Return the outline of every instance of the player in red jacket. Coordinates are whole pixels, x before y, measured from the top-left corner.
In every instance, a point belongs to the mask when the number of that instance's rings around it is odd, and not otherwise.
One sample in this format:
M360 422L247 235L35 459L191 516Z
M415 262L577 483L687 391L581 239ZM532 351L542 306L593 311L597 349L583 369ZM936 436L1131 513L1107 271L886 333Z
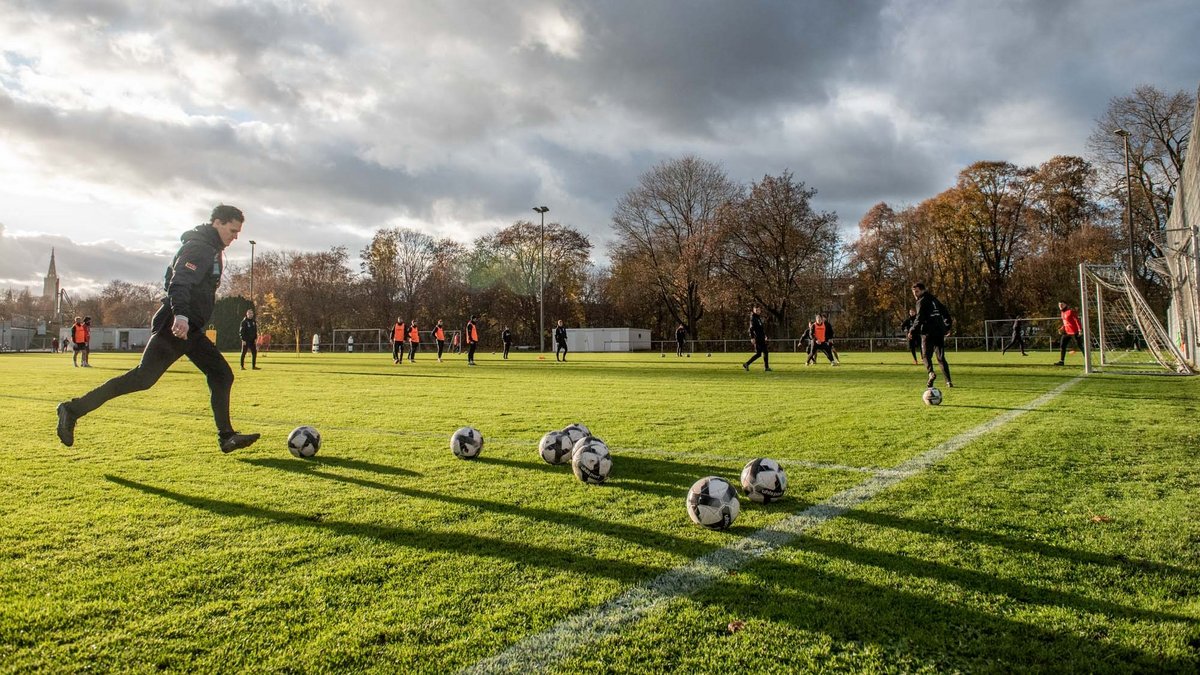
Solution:
M1061 334L1059 343L1060 351L1060 359L1053 365L1063 366L1069 342L1073 338L1081 352L1084 348L1081 325L1077 313L1064 302L1058 302L1062 323Z

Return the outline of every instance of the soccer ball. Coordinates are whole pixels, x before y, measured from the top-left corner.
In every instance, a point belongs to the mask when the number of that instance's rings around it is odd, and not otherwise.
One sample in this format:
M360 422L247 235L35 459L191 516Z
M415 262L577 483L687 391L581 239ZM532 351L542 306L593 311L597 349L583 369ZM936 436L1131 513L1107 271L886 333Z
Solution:
M562 432L568 434L570 441L572 447L581 440L591 435L590 430L584 425L580 423L574 423L562 429Z
M580 481L591 484L601 484L607 479L612 465L610 452L607 446L601 439L592 436L588 436L579 440L573 447L571 458L573 472Z
M539 444L538 451L540 457L549 464L554 465L563 464L570 459L573 448L569 434L563 431L550 431L543 436Z
M930 387L923 393L922 398L925 404L928 405L936 406L941 404L943 400L942 392L936 387Z
M454 432L450 439L450 447L454 455L462 459L472 459L478 456L482 449L484 442L482 434L476 429L472 427L462 427Z
M753 501L765 504L777 500L783 496L787 486L787 479L785 471L775 460L762 458L753 460L746 464L741 474L741 483L746 496Z
M313 426L299 426L290 433L287 442L290 453L297 458L309 458L316 455L322 442L320 434Z
M1134 327L1132 324L1128 324L1127 326L1126 324L1125 330L1130 333L1134 332Z
M710 529L719 530L728 528L737 517L740 511L740 504L733 486L723 478L710 476L699 480L691 486L686 501L688 513L694 523Z

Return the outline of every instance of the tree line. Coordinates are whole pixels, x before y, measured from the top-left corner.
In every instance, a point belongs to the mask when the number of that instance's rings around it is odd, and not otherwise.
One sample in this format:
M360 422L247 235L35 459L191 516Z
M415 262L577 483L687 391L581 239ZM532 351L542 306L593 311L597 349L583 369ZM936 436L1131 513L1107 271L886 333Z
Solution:
M774 337L798 337L816 311L833 316L842 335L893 335L911 303L910 283L924 280L949 305L961 333L981 332L983 320L1050 312L1058 300L1077 301L1077 264L1122 262L1131 248L1124 218L1127 205L1133 222L1135 271L1152 305L1165 307L1165 291L1146 260L1155 256L1182 168L1196 97L1143 86L1110 102L1089 140L1090 157L1055 156L1034 167L1001 160L975 162L960 171L953 186L914 205L876 204L860 222L856 238L843 242L837 215L813 206L817 191L787 171L740 185L717 164L692 155L665 161L646 171L616 203L611 220L612 243L605 263L594 264L591 238L569 224L521 220L467 244L405 228L380 228L359 254L357 270L344 246L316 252L268 251L255 258L252 298L249 267L231 265L221 288L223 312L232 316L254 301L261 331L283 341L342 328L388 328L398 317L430 326L439 318L456 329L472 314L480 315L485 342L495 341L502 326L511 327L519 344L538 344L538 292L543 293L547 328L560 318L570 326L628 326L646 328L663 340L681 324L692 339L743 337L750 304L762 306ZM103 325L145 325L161 294L161 286L113 281L99 294L78 302L73 313L90 314ZM10 292L0 299L0 312L18 312L32 300ZM1126 184L1126 138L1131 181Z

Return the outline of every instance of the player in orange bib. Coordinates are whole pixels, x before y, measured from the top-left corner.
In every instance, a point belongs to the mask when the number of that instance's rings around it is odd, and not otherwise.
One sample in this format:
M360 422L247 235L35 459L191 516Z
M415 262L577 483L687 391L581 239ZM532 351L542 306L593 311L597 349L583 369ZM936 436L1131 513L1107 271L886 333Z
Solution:
M406 335L406 326L402 319L398 317L392 329L393 352L393 364L399 364L403 353L404 343Z
M420 338L418 324L415 319L410 322L410 326L408 331L409 345L409 354L408 359L410 363L414 361L415 353L419 347L420 343Z
M474 356L478 342L477 315L472 315L465 327L464 333L468 351L468 366L475 366Z
M439 319L436 324L433 335L437 345L437 361L442 363L442 357L445 346L445 333L443 325L443 321Z

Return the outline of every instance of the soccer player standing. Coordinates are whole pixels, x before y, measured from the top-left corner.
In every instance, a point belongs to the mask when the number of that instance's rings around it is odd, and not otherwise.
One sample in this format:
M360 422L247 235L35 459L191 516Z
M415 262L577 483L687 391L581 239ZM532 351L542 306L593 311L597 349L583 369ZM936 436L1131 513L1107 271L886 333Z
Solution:
M505 326L501 334L503 349L503 353L502 358L507 360L512 344L512 334L510 328Z
M832 366L839 365L832 352L832 342L834 335L834 331L832 323L822 314L817 314L811 328L812 334L812 341L813 347L810 355L810 359L815 362L815 356L817 351L824 353Z
M901 325L901 330L905 333L907 345L912 357L914 365L918 364L918 352L920 348L919 336L912 335L912 327L915 321L916 314L916 310L910 308L909 315Z
M932 387L936 379L936 375L932 362L935 356L940 364L948 387L953 387L949 366L946 360L944 339L951 322L948 310L931 292L927 291L923 283L918 282L912 285L912 293L917 302L915 319L909 334L909 340L919 335L922 356L928 372L927 386Z
M556 344L556 360L566 361L568 352L567 339L567 333L563 320L558 320L557 325L554 332L554 336ZM558 358L561 352L561 359Z
M1060 350L1060 358L1054 365L1063 367L1068 346L1073 337L1081 352L1084 348L1081 325L1077 313L1066 302L1058 302L1062 324L1059 346Z
M410 322L410 326L408 331L409 345L409 352L408 359L410 363L415 362L415 352L419 349L420 341L419 330L417 320L415 319Z
M687 333L685 327L681 324L679 324L675 332L675 336L677 345L677 356L682 358Z
M436 324L433 334L437 345L437 361L442 363L442 357L445 346L445 333L442 319L439 319Z
M393 327L392 332L393 349L392 351L394 364L399 364L403 355L405 336L406 338L406 326L401 317L397 317L396 322Z
M259 434L240 434L232 429L229 410L233 373L222 354L202 330L211 317L223 269L223 251L238 237L244 222L243 213L234 206L220 205L213 210L210 221L184 233L181 238L182 244L165 274L165 298L152 320L152 333L137 367L108 381L85 395L60 404L57 409L57 433L63 445L73 446L75 426L78 420L113 398L152 387L175 361L186 355L206 376L220 450L228 452L249 446L259 438Z
M478 342L477 315L471 315L470 319L466 325L464 331L465 339L467 347L468 361L468 366L475 366L474 357Z
M76 316L71 331L72 352L73 364L74 367L79 367L78 359L80 354L85 348L87 336L87 328L83 325L83 321L82 317Z
M258 333L254 309L247 309L245 316L240 325L239 330L239 335L242 345L240 360L240 369L245 370L244 362L247 352L250 352L252 356L252 369L258 369L256 364L257 356L257 341Z
M761 316L761 306L755 305L752 310L748 332L756 352L749 360L742 364L744 369L748 371L750 365L761 356L763 360L765 371L771 371L769 364L769 358L768 343L764 327Z

